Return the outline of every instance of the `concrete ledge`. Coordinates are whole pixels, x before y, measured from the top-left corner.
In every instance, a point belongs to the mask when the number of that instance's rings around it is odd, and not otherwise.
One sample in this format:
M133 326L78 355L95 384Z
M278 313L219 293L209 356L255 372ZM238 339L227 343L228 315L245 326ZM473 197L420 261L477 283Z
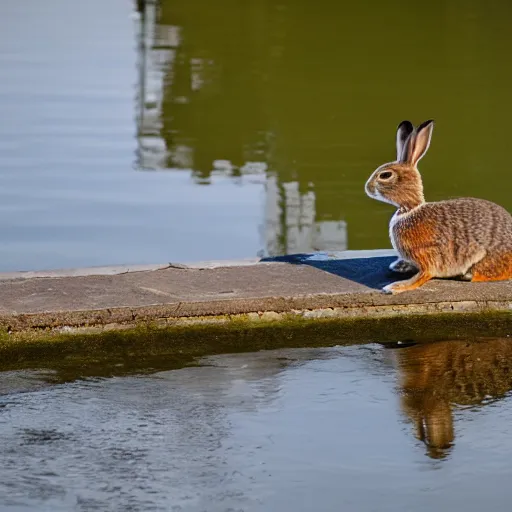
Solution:
M202 323L221 323L239 319L252 322L272 321L295 317L308 319L323 318L375 318L409 315L429 315L449 312L457 313L512 312L512 282L474 283L434 280L418 290L396 296L385 295L380 290L386 284L402 277L387 270L394 257L390 251L342 253L324 253L295 255L265 260L236 262L213 262L200 264L108 267L65 271L8 273L0 276L0 325L7 333L24 333L44 330L73 333L121 330L151 323L155 325L186 325Z

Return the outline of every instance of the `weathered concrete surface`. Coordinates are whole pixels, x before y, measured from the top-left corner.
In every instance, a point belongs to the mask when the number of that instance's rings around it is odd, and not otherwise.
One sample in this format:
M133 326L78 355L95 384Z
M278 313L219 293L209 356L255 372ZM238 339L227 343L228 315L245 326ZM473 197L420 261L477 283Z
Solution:
M436 313L450 311L459 312L512 311L512 282L478 283L436 280L415 291L393 296L383 294L380 289L386 284L402 277L386 269L393 258L380 252L378 258L367 254L338 255L298 255L242 265L192 267L171 265L153 266L146 270L123 267L99 269L96 276L90 270L53 273L45 273L43 278L19 273L1 276L0 284L0 323L9 333L38 329L116 329L153 321L167 323L229 319L233 315L244 315L251 320L273 320L288 314L310 317L357 317Z

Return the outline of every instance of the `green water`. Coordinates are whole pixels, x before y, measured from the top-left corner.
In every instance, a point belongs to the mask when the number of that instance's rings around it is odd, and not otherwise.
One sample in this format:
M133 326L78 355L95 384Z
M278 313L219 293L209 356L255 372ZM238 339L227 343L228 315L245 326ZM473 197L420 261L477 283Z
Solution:
M175 42L175 59L166 77L161 134L170 153L166 164L174 168L182 166L183 148L188 148L185 166L193 168L197 177L206 178L212 173L212 162L221 158L240 168L250 160L267 164L267 175L275 176L280 197L277 234L268 250L278 253L295 248L296 232L313 216L315 224L344 220L350 249L389 247L387 224L392 207L369 200L363 193L364 182L375 167L394 158L394 128L404 118L417 123L432 117L436 122L432 146L419 167L424 177L427 201L473 194L512 207L508 186L508 122L511 112L512 69L510 65L512 4L505 1L489 3L482 0L450 0L405 4L401 1L319 2L288 0L220 1L198 0L163 0L157 18L163 35L170 26L178 27ZM340 234L333 223L331 238L341 247ZM297 183L299 194L289 192ZM267 219L267 229L272 230L272 220ZM329 246L317 240L322 249Z

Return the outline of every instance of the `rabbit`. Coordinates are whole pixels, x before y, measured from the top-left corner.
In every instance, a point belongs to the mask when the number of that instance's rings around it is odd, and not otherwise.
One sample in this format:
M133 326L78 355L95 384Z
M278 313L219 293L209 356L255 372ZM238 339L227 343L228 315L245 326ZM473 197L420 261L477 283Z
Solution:
M459 278L472 281L494 281L512 279L512 217L506 209L490 201L473 198L461 198L425 203L421 176L416 166L430 146L434 124L433 120L428 120L415 129L410 121L403 121L398 125L396 139L397 160L380 166L372 173L365 186L365 192L371 198L394 205L397 209L390 222L389 231L391 242L400 257L390 265L390 269L399 272L417 272L410 279L394 282L384 287L383 292L394 294L416 289L433 278Z

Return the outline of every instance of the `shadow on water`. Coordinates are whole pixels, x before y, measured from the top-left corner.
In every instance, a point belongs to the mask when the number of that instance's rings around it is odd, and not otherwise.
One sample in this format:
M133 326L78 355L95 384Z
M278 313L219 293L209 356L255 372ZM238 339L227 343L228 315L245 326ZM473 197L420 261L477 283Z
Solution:
M440 459L447 457L453 448L456 436L455 415L458 409L469 408L471 414L506 397L512 389L512 344L510 339L488 339L476 341L454 340L420 344L394 351L394 358L398 374L402 410L413 425L415 436L427 445L427 453L431 458Z

